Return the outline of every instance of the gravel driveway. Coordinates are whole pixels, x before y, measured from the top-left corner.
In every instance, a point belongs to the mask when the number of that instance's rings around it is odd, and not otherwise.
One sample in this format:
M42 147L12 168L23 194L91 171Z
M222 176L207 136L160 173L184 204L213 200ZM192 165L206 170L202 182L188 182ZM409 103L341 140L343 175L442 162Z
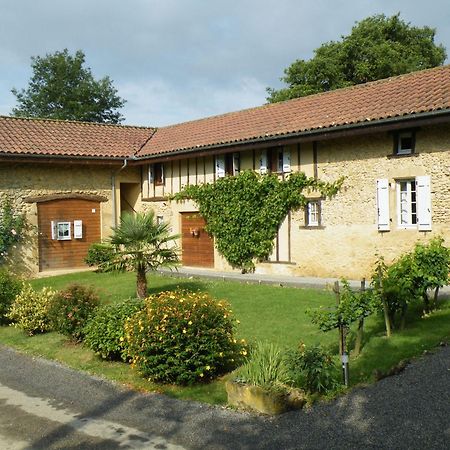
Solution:
M275 418L267 418L191 402L178 401L158 394L141 394L42 359L28 357L0 345L0 449L103 449L136 448L161 449L423 449L450 449L450 347L443 347L408 366L401 374L384 379L371 387L354 389L349 395L327 404L319 404L308 410L291 412Z

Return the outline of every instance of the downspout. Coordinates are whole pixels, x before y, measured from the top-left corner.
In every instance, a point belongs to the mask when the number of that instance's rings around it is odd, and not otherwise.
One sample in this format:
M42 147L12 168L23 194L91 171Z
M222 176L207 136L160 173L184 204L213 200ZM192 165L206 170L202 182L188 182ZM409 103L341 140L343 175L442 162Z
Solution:
M123 164L119 169L111 174L111 180L112 198L111 196L112 202L112 222L114 227L118 226L117 225L117 215L116 194L116 177L120 172L126 168L128 164L128 160L124 158Z

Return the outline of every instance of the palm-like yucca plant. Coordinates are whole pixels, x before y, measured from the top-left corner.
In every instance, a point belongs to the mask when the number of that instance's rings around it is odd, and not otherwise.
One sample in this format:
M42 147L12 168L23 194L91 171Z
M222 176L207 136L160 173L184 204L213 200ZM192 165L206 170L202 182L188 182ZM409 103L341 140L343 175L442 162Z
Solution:
M178 249L173 241L179 236L170 234L169 224L163 223L157 223L153 211L145 213L125 214L121 217L120 225L112 228L113 233L109 241L116 247L115 256L108 262L103 265L103 270L130 271L135 271L137 275L137 296L144 299L147 294L147 284L146 271L156 271L161 266L172 268L179 264Z

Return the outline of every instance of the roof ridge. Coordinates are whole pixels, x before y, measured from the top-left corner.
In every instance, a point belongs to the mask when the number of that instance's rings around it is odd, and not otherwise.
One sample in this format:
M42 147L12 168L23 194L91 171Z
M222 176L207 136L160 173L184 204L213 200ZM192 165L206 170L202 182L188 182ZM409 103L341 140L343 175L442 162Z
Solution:
M368 86L387 83L393 80L415 76L420 73L420 74L431 71L436 71L446 69L450 69L450 64L431 68L410 72L381 79L366 82L317 93L273 103L266 103L262 105L242 109L192 120L171 124L166 126L158 127L155 132L162 129L168 129L192 123L207 121L242 113L242 112L257 111L267 108L275 107L278 105L285 104L291 102L299 102L305 99L318 98L316 97L330 95L343 90L348 91L360 89L367 89Z
M156 131L157 127L145 126L115 124L109 123L93 122L61 119L30 117L14 116L0 115L0 119L16 120L20 120L32 122L41 122L62 123L82 125L91 126L97 126L112 127L121 128L140 129Z

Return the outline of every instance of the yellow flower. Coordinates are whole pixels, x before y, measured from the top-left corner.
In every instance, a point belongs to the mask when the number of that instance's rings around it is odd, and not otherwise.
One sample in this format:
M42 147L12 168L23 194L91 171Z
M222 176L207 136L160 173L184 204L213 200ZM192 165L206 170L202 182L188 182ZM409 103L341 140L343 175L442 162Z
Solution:
M188 325L192 325L192 321L190 321L189 320Z
M123 342L124 341L124 337L121 336L119 340L121 341L119 342Z
M245 350L244 350L241 352L243 356L246 356L247 355L247 351Z
M211 368L208 364L205 368L205 369L209 371Z
M205 375L202 373L200 373L200 377L203 377Z
M183 333L184 335L187 331L184 327L182 331Z
M235 323L240 324L240 321L238 320L235 321L237 322Z

